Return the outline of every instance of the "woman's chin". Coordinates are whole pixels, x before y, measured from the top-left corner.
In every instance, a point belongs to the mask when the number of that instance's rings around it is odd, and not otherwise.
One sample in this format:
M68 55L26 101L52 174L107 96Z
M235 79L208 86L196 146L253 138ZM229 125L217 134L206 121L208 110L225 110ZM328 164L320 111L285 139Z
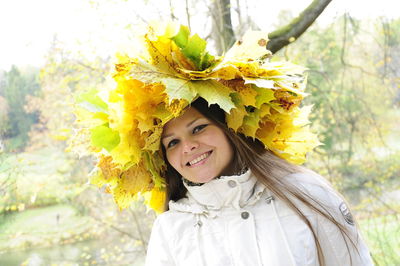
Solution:
M185 178L192 182L197 183L206 183L212 180L216 177L219 176L217 172L210 172L202 174L194 175L190 178Z

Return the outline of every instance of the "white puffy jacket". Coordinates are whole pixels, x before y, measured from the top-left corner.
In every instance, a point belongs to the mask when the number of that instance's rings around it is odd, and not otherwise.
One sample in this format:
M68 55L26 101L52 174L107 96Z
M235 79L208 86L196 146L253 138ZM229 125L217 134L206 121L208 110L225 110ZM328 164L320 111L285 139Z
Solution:
M154 224L148 248L146 260L146 266L190 265L225 266L233 265L248 266L270 266L319 265L316 246L312 233L305 223L283 202L272 194L264 185L258 182L250 170L244 174L237 176L225 176L211 181L201 186L187 186L188 192L187 197L176 202L169 202L170 210L158 216ZM310 172L294 174L286 176L300 188L322 204L333 216L339 222L349 229L358 249L358 253L349 240L345 240L339 230L332 223L303 205L297 203L316 229L326 262L328 266L341 266L345 265L362 266L373 265L368 251L341 197L318 175ZM347 247L350 251L350 257Z

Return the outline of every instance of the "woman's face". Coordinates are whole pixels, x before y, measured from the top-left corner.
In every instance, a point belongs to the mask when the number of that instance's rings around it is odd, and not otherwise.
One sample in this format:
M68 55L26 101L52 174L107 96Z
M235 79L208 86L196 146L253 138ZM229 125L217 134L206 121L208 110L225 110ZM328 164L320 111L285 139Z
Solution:
M162 137L162 144L165 148L168 162L186 179L196 183L205 183L220 175L226 175L230 172L234 152L232 146L223 131L215 124L195 109L195 108L189 107L183 115L168 122L164 127Z

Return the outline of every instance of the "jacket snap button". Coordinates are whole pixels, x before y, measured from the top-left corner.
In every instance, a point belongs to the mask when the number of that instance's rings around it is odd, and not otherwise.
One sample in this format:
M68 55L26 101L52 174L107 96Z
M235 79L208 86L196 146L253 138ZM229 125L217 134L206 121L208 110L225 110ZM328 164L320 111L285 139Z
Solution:
M236 183L234 180L229 180L228 183L229 187L233 188L236 187L237 184Z
M268 197L265 199L267 204L270 204L273 199L274 201L274 197L273 196L269 196L271 197Z
M244 219L248 219L249 217L249 212L246 211L241 213L241 217Z

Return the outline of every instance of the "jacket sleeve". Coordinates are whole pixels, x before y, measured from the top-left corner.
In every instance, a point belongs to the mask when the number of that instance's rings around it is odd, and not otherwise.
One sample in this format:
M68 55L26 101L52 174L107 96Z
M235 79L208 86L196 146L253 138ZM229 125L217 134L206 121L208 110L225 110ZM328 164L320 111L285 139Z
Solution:
M304 176L298 176L301 186L316 202L322 206L325 212L344 227L347 229L348 235L342 233L336 225L321 215L317 213L317 234L323 253L325 261L328 265L341 265L364 266L373 265L371 257L368 249L362 238L360 231L349 209L347 204L341 195L331 187L327 180L314 173L310 174L301 174Z
M162 221L163 215L159 215L155 221L152 230L147 250L145 265L148 266L171 266L175 265L169 246L168 237L166 237L165 232L162 225Z

